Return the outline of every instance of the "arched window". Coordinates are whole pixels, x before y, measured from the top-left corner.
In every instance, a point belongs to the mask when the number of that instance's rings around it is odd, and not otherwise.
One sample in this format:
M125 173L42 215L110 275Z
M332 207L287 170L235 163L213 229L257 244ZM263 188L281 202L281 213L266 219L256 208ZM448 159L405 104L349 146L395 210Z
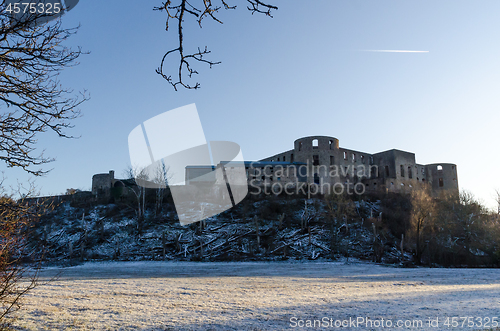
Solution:
M313 149L317 149L318 147L318 139L314 139L313 141L312 139L312 145Z

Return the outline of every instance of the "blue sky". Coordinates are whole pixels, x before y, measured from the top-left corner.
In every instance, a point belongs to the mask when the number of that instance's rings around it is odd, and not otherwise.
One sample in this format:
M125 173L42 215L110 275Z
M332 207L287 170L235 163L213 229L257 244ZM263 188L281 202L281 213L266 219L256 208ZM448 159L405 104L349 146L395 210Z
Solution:
M82 1L62 19L66 27L81 25L80 31L68 42L92 53L81 57L79 66L65 71L61 76L62 83L76 91L86 89L92 98L81 106L83 116L74 122L75 127L68 132L81 138L66 140L49 133L39 137L39 147L57 160L45 168L54 170L36 182L42 194L59 194L70 188L90 189L92 174L114 170L119 177L129 163L127 136L135 126L160 113L195 102L208 140L227 140L239 143L246 160L255 160L292 148L294 139L310 135L326 135L338 138L342 147L373 153L393 148L414 152L418 163L455 163L458 167L460 188L469 190L492 208L495 188L500 188L500 176L496 173L500 162L498 125L500 121L500 46L499 1L319 1L273 0L279 8L273 19L248 13L243 1L232 1L240 8L221 12L222 25L206 20L201 30L194 22L186 21L185 34L187 50L207 46L212 51L211 59L223 62L212 68L196 64L202 89L174 91L155 71L164 52L177 45L176 31L164 32L165 15L151 9L162 1L107 0L103 1ZM20 170L5 169L9 182L27 178ZM363 50L423 50L429 53L393 53L367 52Z

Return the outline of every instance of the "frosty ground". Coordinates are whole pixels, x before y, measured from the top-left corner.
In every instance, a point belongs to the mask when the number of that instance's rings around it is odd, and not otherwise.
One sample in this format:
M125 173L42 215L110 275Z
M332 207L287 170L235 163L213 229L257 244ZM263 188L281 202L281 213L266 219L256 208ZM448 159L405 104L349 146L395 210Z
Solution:
M90 262L82 265L64 268L45 268L41 274L42 282L57 277L32 291L25 299L25 303L15 324L18 330L280 330L335 329L344 320L371 320L373 324L342 327L341 330L423 330L480 330L479 317L484 322L494 317L500 321L500 279L498 270L493 269L395 268L362 262L311 262L307 263L279 262L225 262L212 263L180 262ZM446 318L458 317L459 327L445 327ZM460 317L475 317L473 327L463 326ZM422 322L422 327L395 327L398 320L405 324ZM374 327L383 320L386 326L391 321L393 328ZM320 328L306 327L315 320L322 323ZM438 327L428 325L429 318L438 321Z

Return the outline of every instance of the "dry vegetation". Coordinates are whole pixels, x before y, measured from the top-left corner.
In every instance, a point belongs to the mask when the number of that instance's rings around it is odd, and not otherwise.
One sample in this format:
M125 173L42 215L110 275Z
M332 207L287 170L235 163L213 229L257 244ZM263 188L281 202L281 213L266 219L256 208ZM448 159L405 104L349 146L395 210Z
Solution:
M299 196L250 196L234 208L202 222L183 227L179 225L171 198L167 192L162 193L160 202L155 190L144 191L139 200L132 194L113 197L98 202L90 196L76 194L65 197L58 209L42 218L32 237L35 243L43 242L49 261L122 260L159 260L232 261L297 259L302 260L334 260L344 256L379 262L408 265L471 267L475 266L498 267L500 260L500 230L498 214L488 211L469 194L431 198L425 189L415 190L412 195L389 195L378 197L352 197L335 195L310 199Z

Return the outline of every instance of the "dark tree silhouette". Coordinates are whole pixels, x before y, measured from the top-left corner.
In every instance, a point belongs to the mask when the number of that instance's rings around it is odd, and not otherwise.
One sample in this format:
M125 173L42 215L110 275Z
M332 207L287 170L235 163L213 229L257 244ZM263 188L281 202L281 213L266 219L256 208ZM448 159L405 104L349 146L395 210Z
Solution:
M225 0L217 1L218 5L214 4L212 0L192 0L194 1L180 0L176 1L168 0L158 7L153 9L166 13L167 17L166 22L166 30L169 31L171 19L176 21L176 26L178 37L178 42L177 47L170 50L165 53L156 72L171 84L176 91L179 85L187 89L198 89L201 85L197 82L193 85L185 81L185 74L190 78L199 73L191 65L192 61L207 64L210 68L214 65L220 64L220 62L207 59L207 55L211 53L206 46L202 48L198 47L195 52L189 52L184 50L184 40L183 27L188 17L192 17L198 24L201 28L202 22L205 18L209 18L219 23L224 23L216 16L221 9L229 10L236 9L237 5L231 5ZM272 17L272 11L279 9L275 6L258 0L247 0L247 8L252 14L257 13ZM168 56L177 53L179 57L179 65L173 79L172 75L166 73L165 61Z
M6 11L7 1L0 0L0 124L0 159L10 167L19 167L34 175L40 175L46 172L37 167L53 160L36 151L37 134L51 130L62 137L69 137L64 130L71 127L71 121L79 116L78 106L86 99L85 94L75 95L72 91L61 86L58 78L61 70L77 64L76 60L82 53L81 49L70 49L63 44L78 28L68 29L62 28L60 18L47 23L38 24L46 16L37 13L17 19Z
M71 127L71 121L79 116L78 106L87 99L84 94L76 95L70 90L62 87L58 79L60 71L76 64L76 60L82 53L81 49L70 49L63 44L78 28L68 29L62 27L60 18L55 20L46 13L12 12L12 1L0 0L0 159L9 167L19 167L28 173L35 175L41 175L47 172L39 167L53 160L35 149L39 134L46 132L53 132L62 137L70 137L64 130ZM46 212L41 203L28 199L15 200L11 194L7 194L0 180L0 329L6 329L7 316L19 307L21 297L37 285L37 262L33 268L21 260L40 261L37 252L44 251L38 248L32 249L28 248L26 238L32 222Z

